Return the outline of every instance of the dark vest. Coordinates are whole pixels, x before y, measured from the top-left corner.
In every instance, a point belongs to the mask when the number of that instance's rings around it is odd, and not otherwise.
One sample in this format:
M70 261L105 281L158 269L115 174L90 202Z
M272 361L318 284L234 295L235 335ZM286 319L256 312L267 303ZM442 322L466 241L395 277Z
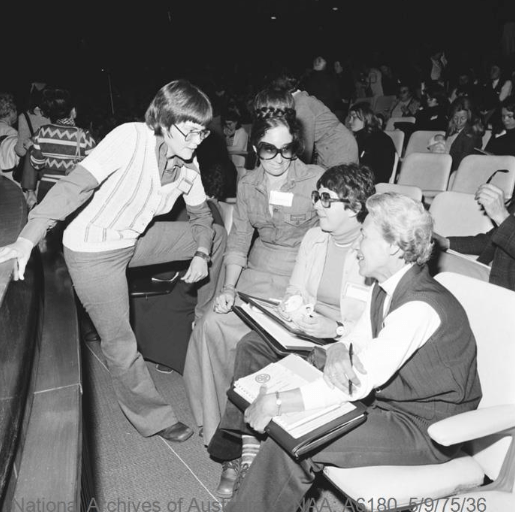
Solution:
M414 265L402 278L393 294L389 314L408 302L423 301L430 305L440 317L441 324L430 339L418 350L412 356L391 379L375 392L375 405L383 409L405 412L421 425L426 427L435 422L458 413L476 409L482 396L476 361L476 343L464 309L455 297L443 286L430 276L426 267Z

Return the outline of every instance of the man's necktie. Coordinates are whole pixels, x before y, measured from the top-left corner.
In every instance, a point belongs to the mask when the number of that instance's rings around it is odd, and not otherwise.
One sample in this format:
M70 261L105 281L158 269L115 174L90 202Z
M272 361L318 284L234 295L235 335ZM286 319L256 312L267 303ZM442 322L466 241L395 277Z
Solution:
M384 302L387 294L380 285L376 283L373 290L372 294L371 307L371 321L373 337L376 338L382 327L384 316Z

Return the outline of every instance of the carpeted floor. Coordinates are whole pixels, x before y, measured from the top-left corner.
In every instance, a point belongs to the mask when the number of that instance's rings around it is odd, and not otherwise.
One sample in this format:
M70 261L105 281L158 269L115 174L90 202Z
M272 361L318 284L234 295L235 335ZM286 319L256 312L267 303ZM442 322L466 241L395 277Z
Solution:
M114 510L118 512L197 511L221 510L221 504L214 492L218 484L221 467L209 458L198 431L190 440L180 444L168 443L159 437L143 438L124 417L116 400L109 375L98 343L83 344L83 371L84 393L83 398L84 430L88 440L88 457L91 470L90 495L84 506L86 510ZM147 362L149 369L160 392L174 407L180 421L193 427L194 423L186 396L181 375L175 372L164 374L157 372L153 363ZM321 479L314 510L318 509L330 512L343 511L342 503L329 488L325 479Z

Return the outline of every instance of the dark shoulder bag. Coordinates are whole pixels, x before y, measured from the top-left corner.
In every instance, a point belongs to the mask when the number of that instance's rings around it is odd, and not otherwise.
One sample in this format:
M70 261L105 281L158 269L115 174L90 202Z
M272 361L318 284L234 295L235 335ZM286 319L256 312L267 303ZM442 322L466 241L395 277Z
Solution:
M20 158L19 164L17 165L13 171L13 179L19 183L21 183L23 178L24 172L26 165L30 165L29 150L26 155ZM34 134L34 130L29 116L26 112L22 112L25 118L32 138Z

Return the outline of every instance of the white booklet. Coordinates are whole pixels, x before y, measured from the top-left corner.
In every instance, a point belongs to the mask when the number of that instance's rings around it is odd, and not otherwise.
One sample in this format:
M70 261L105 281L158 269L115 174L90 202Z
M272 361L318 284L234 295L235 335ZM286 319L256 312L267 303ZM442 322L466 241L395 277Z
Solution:
M258 395L261 387L266 386L268 392L284 391L297 388L323 377L323 373L296 354L291 354L276 363L272 363L255 373L237 380L234 385L234 391L244 398L248 403L252 403ZM350 402L341 403L312 410L290 413L286 413L274 418L274 422L284 429L294 438L298 438L318 428L336 418L355 410L356 406Z

